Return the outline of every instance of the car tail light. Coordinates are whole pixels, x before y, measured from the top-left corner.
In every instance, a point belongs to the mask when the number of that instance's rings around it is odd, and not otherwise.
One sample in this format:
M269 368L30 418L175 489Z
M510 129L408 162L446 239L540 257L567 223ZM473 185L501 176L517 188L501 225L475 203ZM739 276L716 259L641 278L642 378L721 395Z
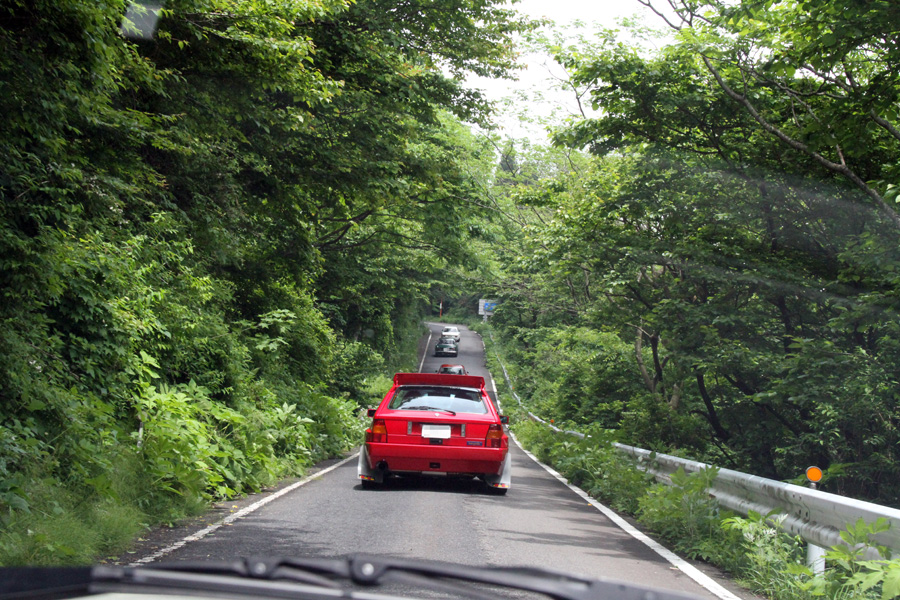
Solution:
M503 433L502 426L498 424L491 424L486 437L485 446L491 448L502 448L502 441Z
M373 421L372 426L366 433L366 441L371 442L382 443L387 442L387 431L385 421L381 419L377 419Z

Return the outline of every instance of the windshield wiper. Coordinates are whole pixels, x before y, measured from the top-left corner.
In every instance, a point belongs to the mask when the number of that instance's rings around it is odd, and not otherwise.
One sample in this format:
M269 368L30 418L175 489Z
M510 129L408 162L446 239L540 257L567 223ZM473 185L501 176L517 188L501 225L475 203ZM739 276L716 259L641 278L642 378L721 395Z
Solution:
M454 598L470 598L478 600L496 600L498 594L482 585L538 593L557 600L697 600L680 593L637 586L621 582L590 578L537 568L458 565L409 559L357 555L344 558L248 558L225 562L151 564L131 567L111 566L71 569L78 576L66 582L55 581L34 572L63 569L0 569L0 583L8 583L12 572L30 571L29 578L34 585L28 590L0 586L0 598L66 598L92 593L113 592L218 596L268 598L289 598L304 600L395 600L433 596L434 591L450 593ZM392 595L389 591L369 592L365 588L401 583L401 595Z
M457 412L447 409L440 408L428 406L416 406L414 407L401 407L402 410L430 410L448 413L456 417Z

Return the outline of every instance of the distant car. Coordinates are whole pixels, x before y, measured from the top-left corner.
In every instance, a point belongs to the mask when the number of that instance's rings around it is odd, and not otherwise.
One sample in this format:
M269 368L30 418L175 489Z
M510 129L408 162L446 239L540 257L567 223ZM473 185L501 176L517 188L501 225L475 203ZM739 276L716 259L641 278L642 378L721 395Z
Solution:
M458 346L457 341L452 338L446 337L447 338L441 337L435 346L434 356L458 356Z
M443 475L478 476L501 495L510 487L511 475L508 437L504 430L508 418L500 415L486 393L484 380L481 376L411 373L397 373L394 377L394 384L377 408L367 411L373 420L365 435L358 462L358 475L365 488L385 482L386 477L393 475L433 473Z
M441 374L462 375L466 375L468 374L464 365L458 364L444 364L440 366L437 372Z
M453 326L444 327L441 333L441 337L451 337L458 341L460 340L460 333L457 327Z

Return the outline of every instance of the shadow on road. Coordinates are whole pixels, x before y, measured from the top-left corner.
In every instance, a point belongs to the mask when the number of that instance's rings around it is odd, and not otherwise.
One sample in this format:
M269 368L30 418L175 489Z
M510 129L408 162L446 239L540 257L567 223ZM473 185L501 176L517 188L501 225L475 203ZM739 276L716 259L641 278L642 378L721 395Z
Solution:
M396 491L416 491L488 496L497 495L496 491L479 479L473 478L436 475L432 476L426 475L406 475L387 478L383 484L366 487L359 483L354 490L377 493Z

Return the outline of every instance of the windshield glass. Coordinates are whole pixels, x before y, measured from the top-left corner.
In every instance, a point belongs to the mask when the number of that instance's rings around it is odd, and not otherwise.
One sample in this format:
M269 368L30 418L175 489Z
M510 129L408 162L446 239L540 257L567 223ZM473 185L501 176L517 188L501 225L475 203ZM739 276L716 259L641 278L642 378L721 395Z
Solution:
M421 410L426 407L438 410L445 410L457 413L484 414L488 412L479 391L470 389L429 386L410 386L397 389L389 405L390 409L409 410Z
M525 563L684 589L686 570L652 559L606 517L533 462L524 449L628 517L689 557L716 559L743 580L735 564L784 583L786 598L822 592L893 600L900 565L837 567L821 582L794 568L794 542L767 535L778 518L754 516L741 526L710 497L717 467L777 482L801 482L810 465L820 470L819 491L897 508L900 494L900 1L649 0L579 3L577 20L603 24L553 28L560 6L546 2L395 0L10 0L0 15L0 565L219 560L262 555L329 557L355 552L496 566ZM681 495L668 495L632 466L624 447L670 455L713 466L691 479L661 475ZM900 517L883 533L876 513L859 510L821 530L854 523L852 548L868 536L896 554ZM492 77L504 88L520 73L524 86L503 101L481 85ZM272 505L250 520L236 514L271 492ZM446 359L463 364L469 376L434 374ZM770 513L755 499L740 500L758 516ZM771 567L746 558L765 554L778 557Z

